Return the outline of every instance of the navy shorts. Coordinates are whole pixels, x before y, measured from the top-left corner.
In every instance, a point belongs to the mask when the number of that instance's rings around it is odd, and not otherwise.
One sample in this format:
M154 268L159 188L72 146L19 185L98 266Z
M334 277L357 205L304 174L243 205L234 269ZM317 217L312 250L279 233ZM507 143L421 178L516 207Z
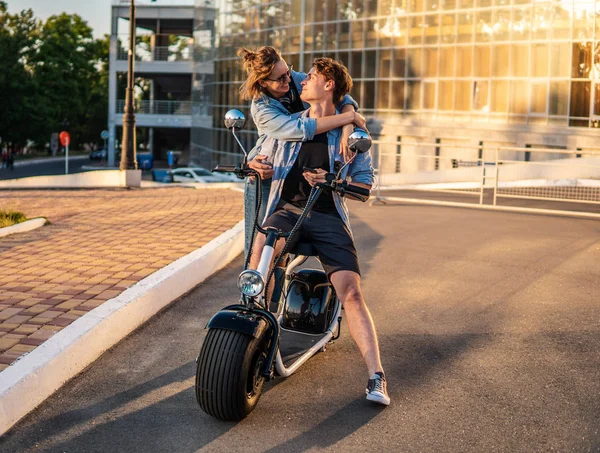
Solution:
M288 250L292 249L298 241L311 243L317 251L319 259L329 278L334 272L342 270L352 271L360 275L357 252L351 234L337 212L331 213L318 212L313 210L308 215L299 230L293 238ZM281 203L273 214L265 220L263 227L273 227L285 232L290 232L304 210L289 203Z

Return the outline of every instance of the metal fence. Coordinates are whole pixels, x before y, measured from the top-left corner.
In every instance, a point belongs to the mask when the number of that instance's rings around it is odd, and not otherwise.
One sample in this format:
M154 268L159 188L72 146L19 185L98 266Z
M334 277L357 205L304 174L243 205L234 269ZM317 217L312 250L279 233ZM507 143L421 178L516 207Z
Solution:
M386 141L374 140L372 150L377 177L375 196L372 202L399 201L521 211L563 213L596 217L600 218L600 152L596 150L572 150L541 148L520 148L508 146L486 146L482 144L460 143L460 139L431 142L424 142L416 140Z
M176 115L192 115L192 110L195 103L188 101L135 101L135 113L140 114ZM117 100L117 113L124 113L125 100Z
M192 61L194 58L194 47L191 45L181 48L174 46L167 46L161 47L157 46L151 47L141 44L134 47L135 59L137 61L147 62L158 61L167 61L171 62L178 61ZM128 50L119 46L117 56L117 60L127 60L128 56Z

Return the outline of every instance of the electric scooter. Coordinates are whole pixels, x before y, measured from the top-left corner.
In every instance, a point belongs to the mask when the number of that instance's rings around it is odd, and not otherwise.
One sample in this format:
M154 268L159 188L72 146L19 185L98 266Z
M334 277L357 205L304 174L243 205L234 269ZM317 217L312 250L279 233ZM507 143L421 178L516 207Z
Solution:
M275 376L288 377L315 354L326 349L327 344L338 338L341 330L342 306L323 269L298 269L310 256L318 256L312 244L299 242L290 251L287 247L323 190L331 190L366 202L370 190L339 180L342 171L352 160L347 163L336 174L328 173L326 183L316 184L312 189L303 212L290 232L286 233L273 228L262 228L257 220L261 202L261 176L247 165L247 154L235 132L245 126L245 118L242 112L234 109L225 114L225 123L244 153L243 162L237 166L218 165L212 171L234 173L241 179L252 176L256 178L257 202L253 238L257 231L267 236L257 270L248 269L250 253L246 259L244 270L239 276L237 284L242 296L239 303L225 307L215 314L206 325L208 331L198 356L195 387L197 402L205 413L222 420L239 421L251 413L259 401L265 383ZM368 152L372 140L364 130L356 129L349 138L349 147L355 153ZM276 241L280 238L286 238L283 249L273 262ZM286 257L290 257L287 267L270 263L281 263ZM268 297L270 281L274 282L270 301Z

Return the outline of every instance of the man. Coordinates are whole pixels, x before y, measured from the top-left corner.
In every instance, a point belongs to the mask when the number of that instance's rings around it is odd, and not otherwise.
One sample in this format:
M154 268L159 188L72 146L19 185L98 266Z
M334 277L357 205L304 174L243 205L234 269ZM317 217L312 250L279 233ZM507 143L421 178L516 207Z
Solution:
M304 237L305 241L310 241L318 252L319 258L344 307L349 330L365 361L370 376L366 391L368 400L388 406L391 400L387 393L386 382L380 358L377 336L371 316L363 297L360 285L360 273L357 254L352 238L347 209L343 200L338 194L325 190L320 196L295 238ZM262 158L269 157L273 164L273 174L266 219L263 225L290 232L304 208L312 186L320 182L325 182L325 174L334 171L336 160L343 162L343 157L339 154L341 130L335 129L326 133L315 135L312 141L300 142L289 142L273 140L261 149ZM313 119L336 114L335 104L352 88L352 81L345 67L340 63L328 58L317 58L302 85L301 99L312 106L303 114ZM357 155L352 163L344 169L341 177L351 179L352 184L370 189L373 182L373 171L369 152ZM252 253L250 268L256 269L265 240L265 235L258 235ZM285 240L280 239L276 245L275 256L281 251ZM314 169L310 173L305 168Z

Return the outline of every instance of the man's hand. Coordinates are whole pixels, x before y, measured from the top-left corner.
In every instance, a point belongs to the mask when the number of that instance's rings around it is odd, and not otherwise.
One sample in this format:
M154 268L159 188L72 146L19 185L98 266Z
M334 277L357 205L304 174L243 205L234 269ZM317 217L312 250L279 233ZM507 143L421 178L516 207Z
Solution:
M254 170L260 175L263 180L272 178L274 171L271 163L267 162L267 156L259 154L252 160L248 163L248 167Z
M307 182L312 186L313 186L318 183L325 183L326 181L326 176L328 172L323 169L317 168L316 170L315 168L315 173L309 172L306 171L302 173Z

